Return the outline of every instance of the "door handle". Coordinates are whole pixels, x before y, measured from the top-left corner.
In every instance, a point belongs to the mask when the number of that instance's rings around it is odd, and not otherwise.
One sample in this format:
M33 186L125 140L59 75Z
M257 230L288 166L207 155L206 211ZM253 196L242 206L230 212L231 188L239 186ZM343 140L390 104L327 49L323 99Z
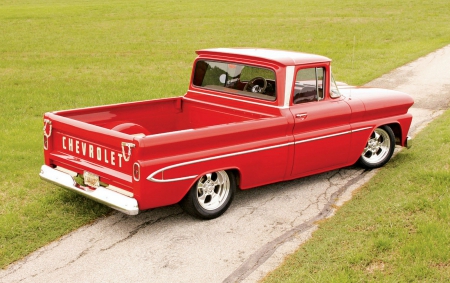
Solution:
M305 113L297 113L299 114L295 114L295 116L297 119L304 120L307 118L307 114Z

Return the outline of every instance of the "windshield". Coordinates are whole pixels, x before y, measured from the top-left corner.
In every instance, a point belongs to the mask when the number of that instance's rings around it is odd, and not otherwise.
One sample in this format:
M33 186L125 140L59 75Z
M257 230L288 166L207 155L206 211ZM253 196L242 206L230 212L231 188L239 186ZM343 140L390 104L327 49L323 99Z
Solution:
M265 100L276 101L276 77L274 71L269 69L247 65L228 62L224 62L200 60L196 64L193 81L193 85L200 87L229 93L235 95L241 95Z

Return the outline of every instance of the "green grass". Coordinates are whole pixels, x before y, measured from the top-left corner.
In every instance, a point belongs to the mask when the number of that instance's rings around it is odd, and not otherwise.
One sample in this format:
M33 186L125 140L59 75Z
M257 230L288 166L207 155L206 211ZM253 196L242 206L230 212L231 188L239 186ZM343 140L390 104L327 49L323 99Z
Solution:
M107 208L43 182L37 177L42 163L42 114L47 111L182 95L186 91L195 50L203 48L240 46L274 48L316 53L332 58L336 79L353 84L363 84L394 68L450 43L449 6L447 0L421 2L408 0L338 1L333 0L313 1L209 1L205 0L181 1L104 1L0 0L0 155L0 171L3 177L0 182L0 266L3 267L64 234L109 212Z
M311 239L294 254L288 257L284 264L265 279L264 283L275 282L450 282L450 129L450 110L418 135L412 149L402 151L389 162L369 183L365 185L354 195L353 199L338 210L336 215L321 223Z

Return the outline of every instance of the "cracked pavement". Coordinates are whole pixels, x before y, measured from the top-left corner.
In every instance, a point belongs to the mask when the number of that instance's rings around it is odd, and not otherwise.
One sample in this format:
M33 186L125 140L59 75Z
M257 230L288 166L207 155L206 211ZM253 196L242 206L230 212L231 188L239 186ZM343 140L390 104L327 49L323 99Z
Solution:
M293 252L308 239L316 228L315 222L333 215L336 207L351 199L352 192L370 179L378 170L367 171L355 166L295 180L273 184L246 191L238 191L232 205L222 217L208 221L200 221L187 215L177 205L150 210L136 216L129 216L119 213L100 219L69 234L0 271L0 282L201 282L256 282L279 265L285 256ZM413 136L448 107L450 100L450 73L447 69L450 64L450 45L395 70L369 83L368 86L382 87L401 91L411 94L416 102L411 111L414 117L410 133Z

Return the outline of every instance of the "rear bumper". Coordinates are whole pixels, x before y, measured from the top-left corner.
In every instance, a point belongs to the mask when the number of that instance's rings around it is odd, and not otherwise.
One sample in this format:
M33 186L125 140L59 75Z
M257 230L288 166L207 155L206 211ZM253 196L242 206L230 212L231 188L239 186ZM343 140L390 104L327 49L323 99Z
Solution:
M99 187L94 190L86 190L74 185L76 184L72 177L68 174L54 169L44 164L41 168L40 177L44 180L79 194L115 209L129 215L137 215L139 212L138 203L135 198L129 197L107 189L103 187Z

